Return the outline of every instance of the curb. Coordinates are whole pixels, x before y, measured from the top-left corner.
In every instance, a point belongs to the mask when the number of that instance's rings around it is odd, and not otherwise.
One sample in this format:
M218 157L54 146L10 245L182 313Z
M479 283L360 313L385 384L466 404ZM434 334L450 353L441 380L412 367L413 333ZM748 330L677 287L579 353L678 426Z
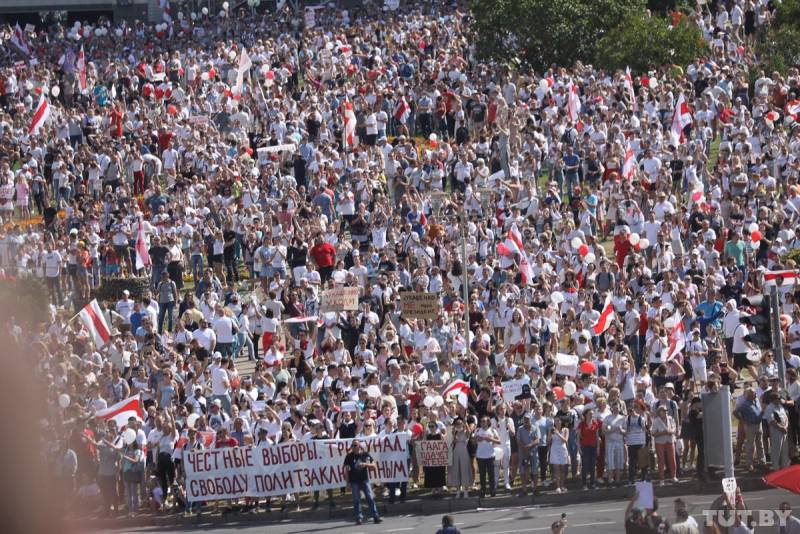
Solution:
M279 511L247 513L234 512L226 513L205 513L200 516L185 517L181 514L154 516L83 519L77 519L70 522L73 527L82 530L112 530L151 527L195 527L219 525L253 524L270 524L288 520L306 523L333 520L352 519L352 510L349 501L338 502L335 509L327 509L327 502L322 500L318 511L309 508L284 512ZM473 497L457 499L450 497L435 499L428 497L408 500L404 503L398 502L391 505L380 499L376 503L381 516L405 515L436 515L483 509L510 508L524 506L566 506L584 503L607 501L627 502L633 496L633 487L624 486L587 491L571 490L565 494L545 493L538 495L532 504L530 496L504 495L484 499ZM721 494L720 481L714 480L704 483L694 479L662 487L655 485L654 490L655 496L660 499L695 494ZM743 493L769 489L760 477L749 477L736 480Z

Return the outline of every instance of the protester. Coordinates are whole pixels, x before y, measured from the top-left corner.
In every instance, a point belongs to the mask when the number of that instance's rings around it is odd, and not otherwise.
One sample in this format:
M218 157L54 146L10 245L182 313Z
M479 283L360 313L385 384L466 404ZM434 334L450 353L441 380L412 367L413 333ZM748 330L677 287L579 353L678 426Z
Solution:
M357 524L361 524L363 520L360 498L362 491L365 497L371 515L375 523L381 523L382 519L379 517L372 488L370 484L368 468L375 466L372 457L365 451L361 450L361 442L357 439L352 442L350 451L345 458L344 463L353 497L354 510Z

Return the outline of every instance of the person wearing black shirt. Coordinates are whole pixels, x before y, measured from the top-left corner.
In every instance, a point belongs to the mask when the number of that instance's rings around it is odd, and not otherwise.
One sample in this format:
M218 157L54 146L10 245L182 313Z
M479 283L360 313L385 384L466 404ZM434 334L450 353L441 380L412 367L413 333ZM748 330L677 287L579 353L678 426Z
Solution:
M369 478L368 467L375 467L375 462L368 452L362 449L361 442L357 439L352 442L350 451L346 456L344 460L344 469L347 474L353 497L353 503L356 516L356 524L361 524L363 520L360 498L363 491L371 514L376 524L382 522L377 510Z
M148 252L152 263L152 284L154 288L159 282L161 278L161 272L165 271L166 267L166 258L169 252L168 248L162 245L158 236L154 236L152 240L152 244Z
M238 283L239 277L235 262L236 254L236 234L229 225L223 232L223 238L224 242L223 251L223 257L226 270L226 276L227 280L232 280Z
M307 269L305 268L307 261L308 247L304 244L302 239L295 237L287 249L287 262L292 272L294 285L295 284L299 285L300 279Z

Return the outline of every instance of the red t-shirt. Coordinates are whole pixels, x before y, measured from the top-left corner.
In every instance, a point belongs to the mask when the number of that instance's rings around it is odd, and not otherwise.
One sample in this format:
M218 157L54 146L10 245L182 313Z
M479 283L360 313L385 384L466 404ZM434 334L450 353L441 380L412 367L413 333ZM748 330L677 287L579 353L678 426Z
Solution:
M332 267L334 264L336 252L335 248L330 243L324 242L324 243L316 245L309 250L309 254L319 267Z
M579 432L579 442L581 446L592 446L596 447L598 443L598 432L601 426L600 422L596 420L592 420L592 422L588 425L583 421L580 423L578 428Z
M239 445L238 441L233 437L229 437L223 440L217 439L215 443L215 448L227 448L238 447Z

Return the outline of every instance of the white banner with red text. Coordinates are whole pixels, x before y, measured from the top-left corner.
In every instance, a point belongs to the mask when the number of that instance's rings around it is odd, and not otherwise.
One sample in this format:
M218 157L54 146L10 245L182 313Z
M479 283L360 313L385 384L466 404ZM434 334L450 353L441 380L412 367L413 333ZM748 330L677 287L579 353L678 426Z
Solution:
M351 439L316 440L285 443L262 447L240 447L202 450L188 453L185 460L187 497L190 502L251 497L268 497L300 492L340 488L348 485L344 464L344 460L350 449ZM375 462L375 467L369 468L371 481L390 482L404 482L408 480L408 434L396 433L367 438L359 438L362 444L362 451L366 450Z

